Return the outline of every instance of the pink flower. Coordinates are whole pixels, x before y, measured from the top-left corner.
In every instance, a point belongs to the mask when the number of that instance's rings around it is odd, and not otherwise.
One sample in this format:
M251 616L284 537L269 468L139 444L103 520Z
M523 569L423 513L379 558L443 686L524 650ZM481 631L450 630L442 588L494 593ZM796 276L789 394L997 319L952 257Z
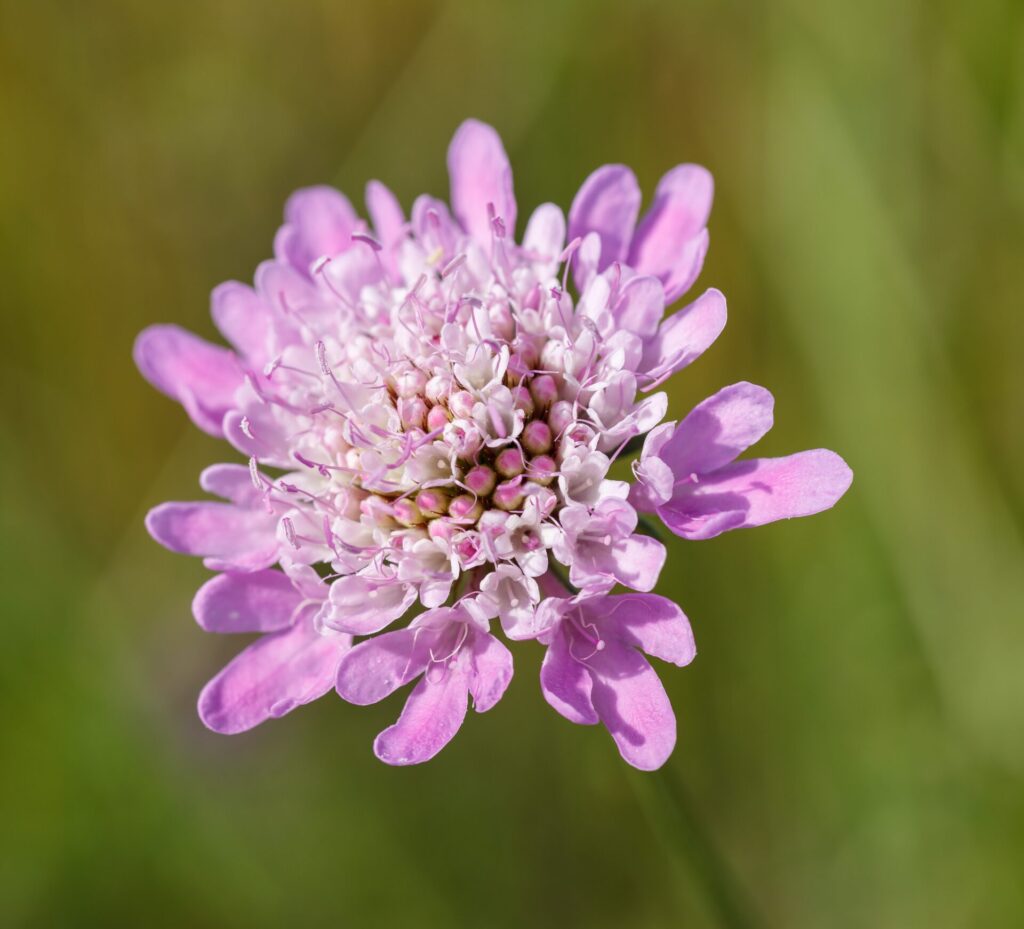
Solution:
M732 529L762 525L776 520L814 514L833 506L852 483L852 471L836 453L822 449L797 453L783 458L734 460L772 428L773 397L766 389L745 382L723 389L694 408L681 423L660 426L648 435L635 472L638 479L629 498L639 510L654 510L673 533L688 539L707 539Z
M546 701L570 721L582 724L604 723L625 760L637 768L650 771L661 766L670 755L676 740L675 716L660 680L641 652L684 667L697 655L690 624L678 606L662 596L639 594L613 596L583 594L571 599L550 598L544 601L541 639L549 646L541 669L541 684Z
M202 691L199 716L217 732L241 731L335 689L350 703L371 703L419 677L399 721L379 736L374 750L388 764L420 763L436 754L462 725L470 698L481 713L499 700L512 676L512 656L490 630L548 645L542 683L549 702L575 722L605 722L629 763L648 769L664 762L675 740L674 717L655 674L637 649L680 665L694 657L689 625L678 608L657 595L608 595L615 585L648 592L657 581L667 550L638 527L637 509L657 512L675 533L692 538L829 507L848 485L848 470L833 453L816 452L777 461L730 462L765 431L763 401L707 402L677 427L663 424L668 398L655 388L706 351L726 323L725 298L712 289L665 317L665 309L689 289L704 262L712 185L705 169L684 164L665 175L639 224L640 192L629 169L610 165L591 174L573 202L568 221L552 203L536 208L518 241L512 174L502 143L491 127L471 120L459 127L448 151L452 206L425 195L414 201L409 218L383 184L369 183L364 220L341 193L323 186L299 191L289 199L271 258L257 269L253 286L229 281L212 292L212 318L232 348L217 347L173 326L151 326L136 340L135 361L149 382L178 401L201 430L223 437L249 461L207 468L199 484L227 502L164 503L146 517L152 537L174 551L202 557L217 574L195 597L195 618L209 631L263 633ZM647 434L634 485L609 478L610 466ZM397 629L418 606L427 611Z

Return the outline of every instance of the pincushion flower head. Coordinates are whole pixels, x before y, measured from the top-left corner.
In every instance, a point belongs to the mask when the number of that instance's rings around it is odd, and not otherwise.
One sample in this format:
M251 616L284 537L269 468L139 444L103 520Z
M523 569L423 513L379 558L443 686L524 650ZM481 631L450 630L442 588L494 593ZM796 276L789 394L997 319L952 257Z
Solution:
M691 539L827 509L847 490L852 474L839 456L820 449L777 459L736 459L771 427L772 399L765 389L742 383L723 389L677 423L664 423L668 398L657 388L706 350L726 325L726 300L713 288L668 314L697 278L707 249L712 180L704 168L684 164L666 173L640 221L641 192L629 168L605 165L586 178L566 217L553 203L536 208L519 239L511 169L495 130L472 120L459 127L448 150L451 204L421 195L407 216L391 192L376 180L367 186L365 219L340 192L324 187L300 190L289 199L272 258L258 267L253 286L228 281L212 292L212 319L231 347L215 346L173 325L152 326L136 340L135 361L151 384L181 403L198 428L228 441L245 462L212 465L199 477L202 488L221 500L162 504L146 517L150 535L173 551L202 557L216 575L199 590L192 605L199 625L215 633L259 633L202 691L198 709L204 724L221 733L241 732L334 690L352 704L369 704L411 684L402 714L375 740L376 755L390 764L420 763L434 756L459 730L470 704L480 713L496 705L512 678L513 658L504 640L534 640L546 649L540 683L548 704L574 723L604 723L628 763L647 770L663 765L676 743L675 717L648 656L682 666L696 655L690 625L677 604L651 593L667 556L661 541L638 531L638 512L654 514L675 534ZM643 445L630 483L609 478L611 463Z

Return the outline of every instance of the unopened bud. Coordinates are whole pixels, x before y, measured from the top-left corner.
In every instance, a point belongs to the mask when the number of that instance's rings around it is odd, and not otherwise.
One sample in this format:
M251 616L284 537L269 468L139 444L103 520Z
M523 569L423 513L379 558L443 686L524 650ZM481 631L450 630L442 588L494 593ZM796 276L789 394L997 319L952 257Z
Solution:
M541 420L533 420L526 425L521 439L524 448L532 454L537 455L547 453L552 448L552 432L547 423Z
M492 499L495 506L504 510L514 510L520 508L524 502L525 495L521 479L516 478L512 480L503 482L497 486L493 494Z
M513 445L504 449L497 457L495 463L496 470L505 478L512 478L517 476L522 473L525 464L522 452Z
M464 494L453 498L449 505L449 515L455 520L461 523L473 523L483 514L483 506L478 499L469 494Z
M484 465L477 465L470 469L465 478L465 484L476 496L488 496L494 489L497 482L496 475L492 469Z

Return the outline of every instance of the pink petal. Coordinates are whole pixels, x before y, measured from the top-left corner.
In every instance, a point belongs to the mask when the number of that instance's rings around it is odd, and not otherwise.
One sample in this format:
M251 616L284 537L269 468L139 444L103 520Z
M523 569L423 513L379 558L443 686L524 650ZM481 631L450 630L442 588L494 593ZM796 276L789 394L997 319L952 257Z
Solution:
M658 278L651 276L639 276L629 280L622 289L619 297L613 309L613 314L617 327L628 330L645 339L652 337L656 334L665 309L665 296L663 286Z
M287 433L267 406L252 402L241 409L231 411L225 416L223 424L224 436L231 445L248 457L254 457L264 464L282 468L295 468L297 463L290 457L291 449Z
M256 508L262 505L262 494L254 485L250 469L243 465L227 463L210 465L200 474L199 483L201 488L208 493L221 497L244 508Z
M479 243L490 245L492 233L487 204L492 204L497 217L502 220L509 238L514 238L517 207L514 196L511 167L498 133L490 125L471 119L464 122L455 133L448 150L448 166L453 211L463 226Z
M380 182L375 180L368 183L365 196L366 206L373 225L375 234L383 249L382 260L389 273L394 276L396 269L395 250L405 231L405 216L397 199L390 189Z
M687 290L699 273L707 247L706 225L713 197L713 181L709 172L699 165L680 165L668 172L659 182L652 205L640 223L632 242L628 263L640 273L657 275L665 283L666 299L669 304Z
M269 260L261 263L257 268L254 278L255 290L275 312L285 319L293 317L295 311L318 303L319 297L318 292L306 273L297 270L289 264L281 261Z
M713 471L731 462L746 449L760 440L772 428L774 400L770 392L763 388L747 382L740 382L724 388L699 404L679 423L671 439L660 449L659 456L672 468L677 480L684 480L692 474L702 475Z
M621 261L625 259L639 211L641 194L635 175L628 167L621 165L604 165L589 175L574 198L569 214L569 241L595 231L600 236L601 248L600 262L597 269L599 273L614 261Z
M546 701L560 714L570 721L579 724L595 724L600 721L591 699L592 681L585 665L571 654L569 640L563 626L555 633L543 660L540 675L542 692Z
M315 631L309 613L285 631L264 636L241 652L203 689L198 702L199 717L207 727L222 734L233 734L248 730L270 718L280 717L298 706L319 698L333 687L339 661L350 646L351 640L347 635L323 636Z
M529 219L523 238L523 249L529 253L553 260L560 255L565 246L566 222L563 212L556 204L546 203L538 206Z
M671 499L675 483L675 476L670 467L659 457L645 457L634 463L634 473L638 481L630 486L628 501L637 511L650 512Z
M323 617L324 623L333 629L357 635L368 635L376 633L403 615L416 599L417 591L414 585L356 575L351 575L339 579L330 585L329 606Z
M636 647L648 654L681 667L691 663L697 653L693 633L685 614L675 603L667 598L651 594L626 594L616 596L591 598L582 602L580 606L587 618L599 625L605 635L613 636L625 645Z
M274 570L262 570L243 574L222 573L208 581L199 589L192 603L193 614L199 626L210 632L227 633L275 632L290 627L303 598L283 572Z
M358 228L359 219L347 197L329 186L315 186L298 190L288 199L285 209L286 225L281 229L275 242L275 255L279 261L286 262L303 274L308 275L312 264L321 256L339 254L352 246L351 235Z
M440 246L444 256L451 257L454 253L455 246L462 233L452 218L447 205L442 201L427 195L420 195L413 203L411 215L412 228L424 246L435 247Z
M157 389L180 402L196 425L211 435L222 436L221 423L226 412L232 408L235 391L244 380L241 369L232 352L208 342L175 325L154 325L142 331L136 339L133 351L134 360L141 373Z
M594 654L588 661L593 681L592 697L594 706L601 720L612 736L624 760L640 770L654 770L662 766L671 754L676 740L676 723L674 713L662 684L650 664L635 649L609 641L605 649Z
M215 324L222 334L258 371L271 359L273 341L273 323L270 309L261 297L250 287L235 281L228 281L215 288L211 295L211 314Z
M649 536L636 534L614 544L610 550L610 556L613 566L612 575L621 584L635 590L648 591L655 586L666 559L666 548L657 540Z
M376 180L372 180L367 184L365 196L366 205L378 240L385 249L390 248L403 231L405 220L403 211L396 197L387 186Z
M426 630L405 628L394 632L382 634L361 642L345 655L339 666L336 682L337 693L345 700L356 705L368 705L380 701L424 672L430 659L430 650L437 637Z
M406 765L424 762L435 756L454 736L462 725L467 711L468 697L468 670L460 664L445 670L440 680L434 680L432 672L428 671L412 691L397 722L380 733L374 743L375 754L380 760L393 765Z
M146 528L155 540L174 552L204 557L208 567L214 570L234 570L251 571L268 567L278 559L278 547L274 531L275 520L265 512L241 508L231 504L207 502L170 502L155 507L146 516Z
M693 539L709 538L729 529L758 526L781 519L812 515L832 507L852 483L852 472L840 456L828 450L819 449L799 453L783 458L757 459L735 462L701 479L697 485L690 486L658 511L664 522L676 534Z
M513 658L511 652L494 636L483 632L474 634L471 649L471 672L469 680L469 686L476 712L483 713L490 709L501 699L511 680L513 673Z
M716 289L709 289L695 301L675 313L662 323L655 337L645 345L640 370L645 372L651 383L645 389L649 390L691 363L703 354L718 337L724 328L727 320L726 302L724 296Z

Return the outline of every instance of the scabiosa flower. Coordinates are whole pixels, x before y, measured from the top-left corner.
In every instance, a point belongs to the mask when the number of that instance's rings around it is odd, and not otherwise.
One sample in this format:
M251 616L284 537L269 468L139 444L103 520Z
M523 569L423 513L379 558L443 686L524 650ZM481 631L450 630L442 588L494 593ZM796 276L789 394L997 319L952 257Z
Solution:
M679 424L664 423L668 398L656 388L707 350L726 324L725 299L713 289L665 317L698 276L707 248L712 181L705 169L684 164L666 174L639 224L641 196L634 174L622 165L599 168L582 184L567 219L553 203L536 208L518 242L511 170L500 139L492 127L469 120L458 129L448 151L452 205L421 195L407 217L391 192L375 180L367 186L365 221L342 194L325 186L298 191L288 202L271 259L258 267L253 287L230 281L212 292L212 319L233 348L217 347L175 326L151 326L136 340L135 361L150 383L180 402L198 427L231 443L249 463L213 465L200 476L201 487L227 502L166 503L149 512L147 526L153 538L174 551L200 556L217 575L200 589L192 607L197 620L209 632L261 634L206 686L199 700L200 717L215 732L238 733L335 689L347 702L366 705L416 681L398 721L375 740L377 757L394 765L431 759L461 728L470 698L479 713L496 705L512 678L512 655L495 634L546 646L540 685L549 704L573 723L604 723L627 762L645 770L663 765L675 743L675 719L664 689L644 654L682 666L696 655L690 624L677 605L652 593L667 554L660 541L638 531L638 511L657 514L675 534L694 539L828 508L847 490L852 474L839 457L821 449L784 458L734 461L771 426L771 396L760 387L736 384L701 404ZM609 468L643 442L632 484L609 478Z

